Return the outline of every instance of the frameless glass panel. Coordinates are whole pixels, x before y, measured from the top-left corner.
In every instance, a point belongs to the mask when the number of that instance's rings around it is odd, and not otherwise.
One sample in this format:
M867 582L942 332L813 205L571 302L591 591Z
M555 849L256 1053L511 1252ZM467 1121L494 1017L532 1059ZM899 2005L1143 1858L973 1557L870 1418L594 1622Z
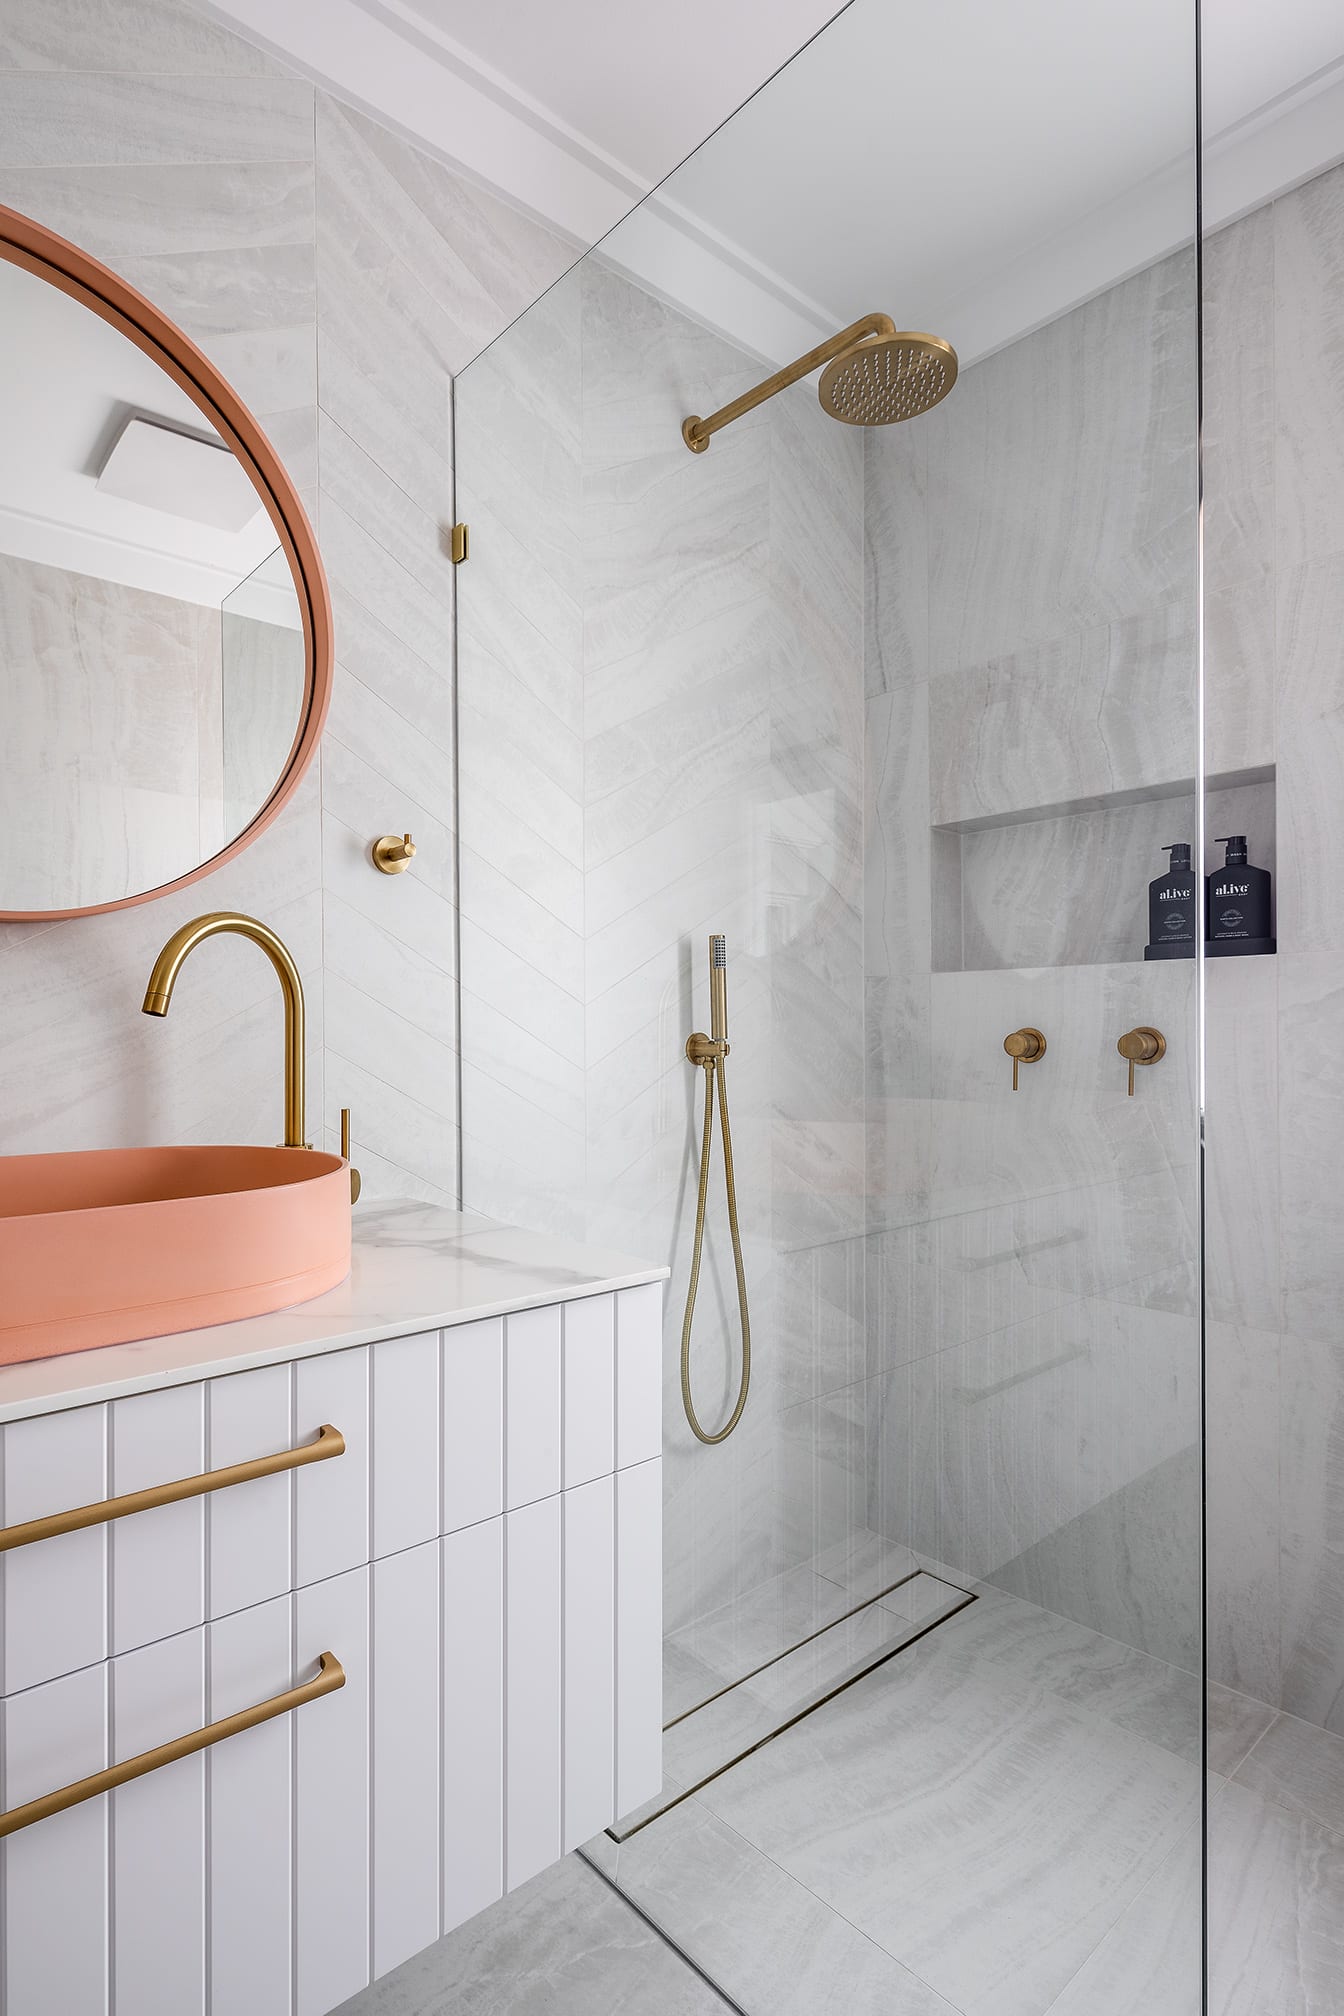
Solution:
M1212 1789L1208 1817L1209 2012L1221 2016L1263 2008L1326 2009L1344 2002L1344 1263L1338 1203L1344 1181L1344 1084L1338 1041L1344 1013L1344 923L1332 871L1341 827L1341 619L1344 615L1344 382L1338 369L1344 309L1344 170L1338 164L1344 105L1344 25L1336 9L1291 8L1275 20L1206 7L1203 64L1204 212L1205 917L1208 1643Z
M1192 12L1161 0L1111 19L1057 0L923 12L859 0L457 380L457 505L473 536L459 588L463 1147L466 1204L670 1261L665 1348L666 1791L585 1852L745 2010L947 2007L971 2016L1120 2016L1150 2004L1178 2016L1200 2010L1202 1699L1197 945L1149 890L1196 831L1198 388ZM707 1137L703 1256L685 1371L700 1426L717 1432L740 1397L743 1334L716 1093L726 1072L753 1372L740 1420L722 1443L698 1440L684 1404L683 1348ZM827 367L752 396L763 380L820 347ZM728 1060L706 956L723 935Z

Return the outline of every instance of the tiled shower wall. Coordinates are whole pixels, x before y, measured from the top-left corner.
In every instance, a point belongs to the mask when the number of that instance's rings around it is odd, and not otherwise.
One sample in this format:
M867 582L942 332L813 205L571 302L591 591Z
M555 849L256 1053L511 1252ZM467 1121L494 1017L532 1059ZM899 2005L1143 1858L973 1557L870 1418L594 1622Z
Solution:
M879 1399L869 1412L874 1523L927 1556L1181 1663L1198 1664L1198 1536L1194 969L1140 964L1144 931L1107 964L1080 938L1099 907L1098 864L1117 853L1143 893L1158 865L1078 833L1080 817L1194 776L1195 372L1193 257L1168 260L966 371L944 406L868 442L868 623L869 1349ZM1169 1055L1129 1099L1115 1039L1138 1022L1165 1030ZM1002 1039L1022 1025L1042 1030L1048 1049L1015 1091ZM1169 800L1170 840L1188 833L1193 806Z
M945 408L868 445L868 603L869 1349L882 1400L871 1408L873 1519L940 1558L1183 1664L1192 1662L1197 1617L1191 971L1136 963L1155 841L1193 837L1193 804L1170 791L1193 772L1190 479L1189 260L1143 274L965 374ZM1205 254L1205 529L1208 770L1233 788L1210 795L1208 831L1250 830L1254 858L1277 866L1278 958L1210 962L1208 975L1209 1661L1216 1678L1304 1717L1344 1731L1344 1248L1336 1219L1344 1162L1344 1078L1336 1058L1344 1001L1344 916L1333 871L1344 793L1344 173L1335 169L1210 239ZM1171 1047L1128 1101L1114 1039L1139 1021L1162 1027ZM1024 1022L1044 1029L1051 1048L1013 1097L1001 1037ZM1109 934L1129 944L1123 960L1098 958Z
M280 1004L271 969L250 946L215 940L189 962L166 1023L139 1015L145 974L167 934L199 909L236 908L262 916L294 949L309 1002L310 1136L333 1143L339 1106L349 1103L367 1192L455 1199L457 1154L451 668L452 572L442 537L453 516L449 378L573 257L557 239L174 0L0 0L0 198L104 259L171 314L219 365L275 442L314 517L334 597L338 665L332 709L319 757L284 816L234 863L185 893L110 916L0 929L0 1152L19 1152L167 1140L277 1140L280 1120ZM414 873L391 881L373 872L362 851L376 833L412 828L420 848Z
M666 1606L669 1629L782 1575L846 1536L864 1516L863 1203L861 856L862 453L860 439L826 421L808 391L775 401L692 458L678 431L687 410L711 410L756 382L761 366L592 258L568 277L458 383L459 500L474 540L461 608L464 1183L468 1203L672 1263L665 1348ZM695 1443L682 1414L677 1364L693 1222L702 1083L683 1058L686 1035L707 1024L706 937L716 929L728 935L733 1134L756 1352L752 1401L737 1433L717 1450ZM737 1313L718 1173L695 1334L695 1392L702 1419L718 1425L736 1393Z

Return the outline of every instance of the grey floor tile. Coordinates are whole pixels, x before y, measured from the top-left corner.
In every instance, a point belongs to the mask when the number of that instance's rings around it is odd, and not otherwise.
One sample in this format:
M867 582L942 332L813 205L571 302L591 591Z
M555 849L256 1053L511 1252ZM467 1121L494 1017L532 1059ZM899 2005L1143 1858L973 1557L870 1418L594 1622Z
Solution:
M1274 1722L1278 1712L1264 1703L1215 1683L1210 1683L1208 1694L1208 1764L1211 1771L1225 1777L1234 1775Z
M335 2016L646 2016L723 2016L724 2001L598 1874L571 1855L342 2006Z
M1209 1825L1209 2016L1335 2016L1344 2006L1344 1839L1238 1783L1223 1788L1212 1802ZM1193 1829L1051 2007L1051 2016L1199 2016L1201 1838Z
M861 1599L873 1597L910 1574L918 1565L910 1547L864 1527L815 1557L810 1565L815 1573L838 1582Z
M1279 1714L1237 1769L1236 1781L1289 1810L1303 1814L1344 1838L1344 1739L1289 1715Z
M877 1661L892 1654L939 1617L969 1602L965 1592L918 1572L883 1599L837 1621L666 1729L664 1743L665 1773L678 1787L696 1787ZM628 1819L618 1833L629 1830Z
M719 1609L669 1635L665 1643L665 1716L670 1720L698 1705L709 1693L736 1682L852 1609L855 1600L844 1587L804 1566L785 1572ZM713 1676L713 1684L701 1693L705 1675Z
M1200 1773L1194 1764L985 1661L969 1662L940 1650L951 1624L870 1676L712 1784L699 1797L709 1809L968 2016L1041 2016L1198 1815Z
M614 1880L750 2016L958 2016L954 2008L835 1911L693 1799L664 1816L619 1849Z
M1200 1684L1197 1676L986 1584L976 1584L980 1600L938 1632L939 1650L973 1668L999 1672L1012 1684L1047 1690L1061 1701L1106 1720L1193 1763L1200 1754Z

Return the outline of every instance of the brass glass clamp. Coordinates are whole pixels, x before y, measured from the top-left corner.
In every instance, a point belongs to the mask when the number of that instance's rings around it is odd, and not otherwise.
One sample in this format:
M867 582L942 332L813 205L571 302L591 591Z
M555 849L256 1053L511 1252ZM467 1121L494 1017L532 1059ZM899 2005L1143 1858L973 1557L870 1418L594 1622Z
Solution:
M1161 1032L1148 1026L1139 1026L1122 1035L1117 1044L1118 1053L1128 1061L1128 1096L1135 1096L1135 1065L1152 1065L1161 1059L1166 1053L1166 1040Z
M1022 1028L1005 1037L1003 1047L1013 1063L1012 1089L1015 1093L1019 1088L1019 1063L1035 1063L1046 1053L1047 1044L1044 1035L1036 1028Z

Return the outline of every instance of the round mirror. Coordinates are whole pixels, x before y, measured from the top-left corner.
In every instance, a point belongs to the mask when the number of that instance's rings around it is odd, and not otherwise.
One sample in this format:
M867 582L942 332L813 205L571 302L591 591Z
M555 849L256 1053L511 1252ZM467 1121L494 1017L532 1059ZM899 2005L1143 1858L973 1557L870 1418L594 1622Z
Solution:
M331 683L329 597L312 534L298 496L258 426L190 339L113 273L33 222L0 207L0 732L0 917L66 916L144 901L195 878L245 846L279 810L315 751Z

